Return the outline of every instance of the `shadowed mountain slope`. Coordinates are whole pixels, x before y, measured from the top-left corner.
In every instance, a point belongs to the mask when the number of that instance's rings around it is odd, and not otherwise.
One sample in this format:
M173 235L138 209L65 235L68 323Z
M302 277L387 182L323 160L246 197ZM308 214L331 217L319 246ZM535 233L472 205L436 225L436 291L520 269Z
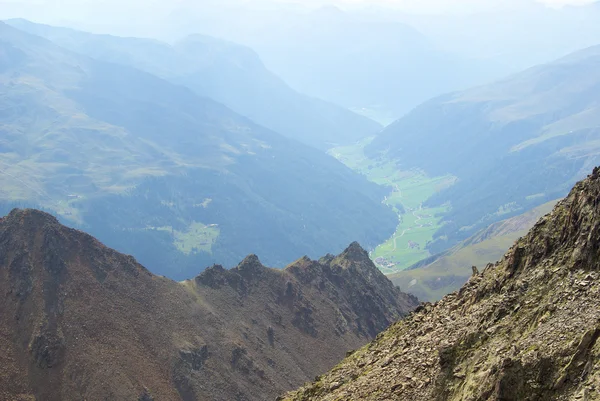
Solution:
M525 237L517 241L500 262L488 265L482 272L477 274L458 292L446 297L434 305L427 304L380 335L374 342L354 353L329 373L310 385L283 398L291 400L388 400L393 399L426 400L552 400L597 399L600 376L600 286L597 281L600 276L600 169L596 168L592 175L575 186L566 200L560 202L552 213L541 219Z
M266 269L253 254L229 271L215 265L194 279L179 283L153 275L132 258L107 248L91 236L63 226L52 216L35 210L15 210L0 221L0 346L0 398L55 400L93 399L120 400L264 400L293 387L328 369L350 349L364 343L416 306L416 298L400 293L371 263L366 252L356 242L339 256L329 256L318 262L304 257L284 270Z

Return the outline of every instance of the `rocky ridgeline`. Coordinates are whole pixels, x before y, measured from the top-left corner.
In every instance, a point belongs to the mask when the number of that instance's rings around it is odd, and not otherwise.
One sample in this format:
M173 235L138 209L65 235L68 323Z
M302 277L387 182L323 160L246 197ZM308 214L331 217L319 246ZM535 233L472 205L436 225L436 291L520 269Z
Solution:
M435 304L424 304L408 317L381 334L372 343L353 353L329 373L301 389L282 398L286 400L525 400L591 400L600 398L600 290L600 170L596 168L591 176L576 185L568 197L557 205L553 212L542 218L526 236L517 241L500 262L489 265L474 275L462 289Z
M255 255L247 256L236 268L228 270L216 265L194 279L179 283L152 274L132 258L105 247L90 235L62 226L53 216L34 210L16 210L0 220L0 371L0 400L185 400L246 401L271 399L330 369L349 350L363 345L418 305L416 299L399 291L370 261L366 252L356 242L339 256L328 256L318 261L303 258L283 270L266 268Z

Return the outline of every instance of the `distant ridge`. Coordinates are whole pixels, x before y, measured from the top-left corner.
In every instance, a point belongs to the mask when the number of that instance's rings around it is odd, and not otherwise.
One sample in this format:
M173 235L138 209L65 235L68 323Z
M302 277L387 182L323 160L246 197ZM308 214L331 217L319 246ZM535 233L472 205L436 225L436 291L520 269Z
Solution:
M172 45L151 39L127 38L110 35L101 35L35 23L20 18L6 21L9 25L48 39L65 48L100 60L130 66L163 78L173 83L187 87L201 96L207 97L226 105L236 112L259 124L283 135L323 150L342 144L348 144L379 132L383 127L372 120L354 113L340 106L298 93L265 67L257 54L245 46L203 35L193 34Z

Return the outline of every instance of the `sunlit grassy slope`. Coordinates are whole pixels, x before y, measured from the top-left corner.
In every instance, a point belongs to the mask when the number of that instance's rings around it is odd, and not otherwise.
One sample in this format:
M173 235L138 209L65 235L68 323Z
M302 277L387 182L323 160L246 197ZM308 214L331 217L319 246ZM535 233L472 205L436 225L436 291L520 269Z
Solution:
M440 226L442 215L449 210L447 206L432 208L423 207L423 202L439 191L453 184L454 178L450 176L430 177L418 170L401 171L394 161L387 160L383 157L376 159L370 159L364 155L363 149L373 138L369 138L352 145L331 149L329 153L354 170L363 174L370 180L380 185L389 187L390 193L382 201L393 209L398 216L398 225L394 234L386 241L371 251L371 256L381 270L387 273L399 271L421 260L430 256L426 246Z
M420 266L390 275L390 279L403 290L415 294L421 301L437 301L447 294L457 290L465 283L472 274L472 266L478 266L480 270L490 263L496 262L518 238L526 234L539 218L551 211L557 201L551 201L521 215L494 224L441 255L437 259L426 261Z
M171 234L173 242L179 251L187 255L203 252L211 253L213 244L215 243L219 235L220 231L217 224L213 224L207 225L194 221L183 231L176 230L172 227L166 227L152 228L160 231L164 231Z
M450 203L453 209L444 216L444 226L435 234L436 242L430 248L433 253L442 252L493 223L523 213L549 201L566 195L572 186L600 162L600 45L571 54L559 60L532 68L498 81L463 91L443 95L425 102L383 130L365 149L366 156L374 158L384 153L388 158L401 161L403 169L420 168L432 176L451 174L459 178L457 183L446 191L434 195L427 203L432 206Z

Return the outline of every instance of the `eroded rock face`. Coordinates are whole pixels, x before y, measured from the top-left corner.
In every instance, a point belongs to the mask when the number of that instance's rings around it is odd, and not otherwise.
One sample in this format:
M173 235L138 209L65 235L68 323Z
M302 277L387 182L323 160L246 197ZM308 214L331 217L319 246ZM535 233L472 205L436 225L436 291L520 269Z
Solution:
M191 370L195 371L199 371L204 366L210 355L208 350L208 346L205 345L199 348L188 350L179 350L181 361Z
M358 244L353 244L343 254L316 261L303 258L283 270L270 269L262 265L256 255L247 256L236 268L228 270L216 265L193 280L178 283L151 274L131 257L117 253L82 232L64 227L52 216L35 210L16 210L0 220L0 372L0 400L31 399L54 401L86 399L131 400L213 400L218 401L271 399L328 370L350 350L360 347L416 306L417 300L401 292L375 268Z
M600 388L600 191L600 169L595 169L592 175L575 186L568 198L560 203L553 212L540 220L528 235L518 241L499 262L474 275L462 289L437 303L423 305L406 319L392 326L369 345L352 354L332 371L298 391L287 395L284 400L537 400L598 399Z

